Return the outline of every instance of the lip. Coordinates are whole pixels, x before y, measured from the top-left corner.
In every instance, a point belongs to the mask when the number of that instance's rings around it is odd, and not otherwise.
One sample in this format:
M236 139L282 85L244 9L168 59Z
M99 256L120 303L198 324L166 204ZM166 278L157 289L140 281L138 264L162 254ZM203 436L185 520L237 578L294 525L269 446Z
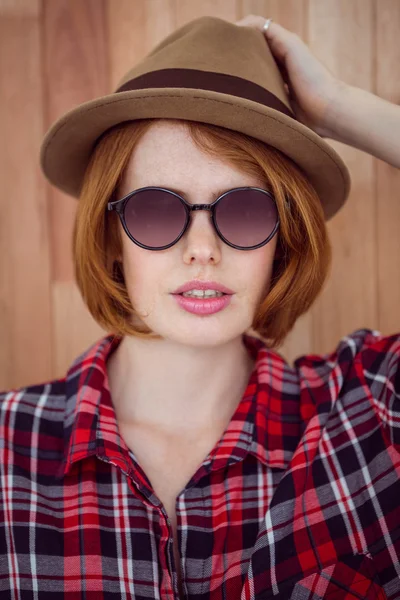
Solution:
M194 280L187 282L175 290L172 294L181 294L190 291L194 289L203 290L213 290L221 292L225 294L230 295L235 294L232 290L223 285L219 283L214 281L209 281Z
M221 311L229 305L232 299L232 295L225 294L224 296L206 299L190 298L175 293L173 296L179 306L187 312L199 315L210 315Z

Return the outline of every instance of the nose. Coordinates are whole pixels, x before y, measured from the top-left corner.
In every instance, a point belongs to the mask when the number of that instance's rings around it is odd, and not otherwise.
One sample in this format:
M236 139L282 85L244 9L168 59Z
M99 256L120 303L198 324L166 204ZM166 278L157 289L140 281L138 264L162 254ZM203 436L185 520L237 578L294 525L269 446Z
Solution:
M191 211L191 218L187 229L182 239L183 243L183 256L185 262L193 262L193 260L203 264L210 262L218 262L221 257L221 246L223 242L219 237L214 227L212 220L210 211L205 209Z

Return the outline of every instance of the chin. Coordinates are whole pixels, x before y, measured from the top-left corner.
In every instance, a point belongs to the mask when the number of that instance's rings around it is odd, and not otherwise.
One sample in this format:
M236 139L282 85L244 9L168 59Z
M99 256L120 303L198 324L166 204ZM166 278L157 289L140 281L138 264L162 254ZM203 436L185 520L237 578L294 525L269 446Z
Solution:
M157 332L165 338L175 343L187 345L193 347L208 347L226 344L240 336L246 331L246 326L239 328L237 323L230 323L219 324L208 318L200 318L197 323L194 323L183 326L177 323L174 329L168 330L160 328Z

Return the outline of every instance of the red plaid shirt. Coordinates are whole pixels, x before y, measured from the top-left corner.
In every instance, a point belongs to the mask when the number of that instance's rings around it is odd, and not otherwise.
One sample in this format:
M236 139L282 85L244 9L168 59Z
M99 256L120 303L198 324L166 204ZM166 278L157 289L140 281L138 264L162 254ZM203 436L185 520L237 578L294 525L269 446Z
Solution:
M226 431L176 500L178 535L185 598L193 600L342 599L400 599L400 335L384 337L375 331L361 329L342 339L332 354L301 356L291 368L278 353L268 350L258 338L243 336L247 347L257 361L245 393ZM165 511L135 457L120 437L108 387L106 360L121 340L107 335L78 357L63 379L0 394L0 524L0 598L24 600L32 599L133 600L179 598L171 534Z

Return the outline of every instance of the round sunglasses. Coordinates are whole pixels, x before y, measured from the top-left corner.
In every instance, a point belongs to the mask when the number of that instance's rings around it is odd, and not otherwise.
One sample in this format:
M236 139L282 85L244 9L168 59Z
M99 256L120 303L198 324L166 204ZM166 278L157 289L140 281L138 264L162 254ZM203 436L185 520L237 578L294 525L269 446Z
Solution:
M179 194L164 188L151 186L134 190L122 198L108 203L107 211L115 210L119 216L122 225L129 238L140 247L154 251L167 249L177 243L187 230L190 220L192 211L203 210L210 211L213 224L220 239L233 248L243 250L251 250L261 247L269 242L275 234L279 226L279 215L273 195L264 189L255 187L241 187L227 191L210 204L190 204Z

